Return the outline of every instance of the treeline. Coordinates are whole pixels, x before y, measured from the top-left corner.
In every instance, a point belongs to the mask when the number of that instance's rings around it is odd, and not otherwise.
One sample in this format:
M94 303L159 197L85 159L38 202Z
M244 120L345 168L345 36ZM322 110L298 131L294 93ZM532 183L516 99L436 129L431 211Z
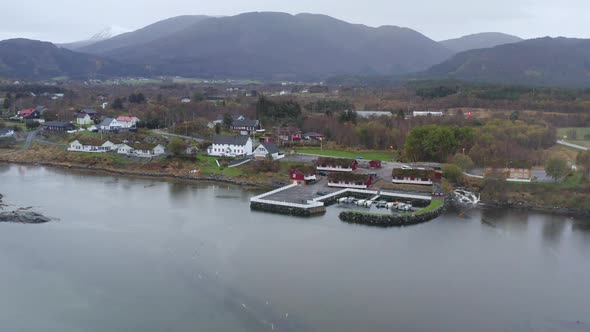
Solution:
M320 100L315 102L309 103L304 106L305 109L312 112L333 113L340 111L347 110L354 110L354 105L350 102L346 100Z
M302 123L303 119L302 114L302 108L298 102L291 100L271 100L263 96L259 98L259 99L256 105L256 114L258 119L262 121L266 125L281 125L291 123Z

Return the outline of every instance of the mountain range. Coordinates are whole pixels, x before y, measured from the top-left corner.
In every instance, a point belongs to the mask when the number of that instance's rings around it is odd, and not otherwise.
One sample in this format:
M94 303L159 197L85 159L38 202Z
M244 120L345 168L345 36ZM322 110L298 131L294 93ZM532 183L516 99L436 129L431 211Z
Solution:
M68 77L74 79L101 78L119 76L139 75L143 73L142 69L134 65L122 64L115 61L98 56L80 53L57 47L53 43L21 39L0 40L0 77L35 80L62 77Z
M553 38L545 37L483 49L472 50L460 53L448 60L431 68L420 75L430 78L451 78L472 81L529 85L575 87L590 87L590 40L584 39L560 38Z
M52 44L20 39L0 42L0 77L45 79L55 77L96 77L136 75L141 76L157 75L214 78L249 78L267 80L320 80L335 76L388 76L400 78L454 78L486 82L546 85L590 86L588 71L590 44L585 40L558 38L545 38L523 41L519 37L498 33L483 33L437 42L411 29L393 26L372 27L344 22L325 15L305 14L294 15L270 12L254 12L225 17L214 17L201 15L181 16L161 21L132 32L114 31L97 34L89 43L56 47Z
M522 41L523 39L519 37L507 34L494 32L487 32L483 33L473 34L458 38L441 41L440 43L449 49L457 53L475 49L491 48L500 45L514 43Z

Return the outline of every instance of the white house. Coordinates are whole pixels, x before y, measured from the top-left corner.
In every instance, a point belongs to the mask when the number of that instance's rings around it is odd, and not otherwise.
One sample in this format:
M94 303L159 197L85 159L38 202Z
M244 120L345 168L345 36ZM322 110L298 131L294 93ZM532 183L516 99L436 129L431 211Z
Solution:
M103 131L110 131L117 130L122 128L122 126L116 119L110 118L105 118L99 126L99 129Z
M117 147L117 153L120 154L129 155L132 153L133 149L133 148L126 144L122 144Z
M77 124L80 125L84 126L87 125L91 125L94 123L90 115L86 113L79 113L77 116Z
M262 143L253 152L255 159L259 160L263 160L267 158L270 154L273 160L277 160L281 159L285 157L285 154L280 152L278 147L273 143Z
M422 111L414 111L413 114L414 117L425 116L441 117L444 115L443 112Z
M123 128L134 128L140 120L136 117L130 116L120 116L116 118L117 123Z
M14 137L15 135L15 133L13 129L11 128L0 128L0 138Z
M155 145L154 144L140 143L129 143L127 144L122 144L118 147L117 152L119 154L123 154L128 156L141 157L152 157L161 156L166 154L166 149L163 145L159 144Z
M249 156L253 154L253 143L251 138L247 136L217 136L213 138L213 143L208 149L208 154L212 156L222 157L226 157Z
M124 143L125 142L120 142L106 141L103 145L102 143L102 147L107 149L110 151L117 151Z
M67 150L73 152L83 152L100 153L104 153L110 151L110 149L102 146L87 142L81 142L78 140L74 140L76 141L71 142L68 147Z
M185 97L179 100L181 101L179 102L184 103L190 103L191 101L191 99L189 97Z

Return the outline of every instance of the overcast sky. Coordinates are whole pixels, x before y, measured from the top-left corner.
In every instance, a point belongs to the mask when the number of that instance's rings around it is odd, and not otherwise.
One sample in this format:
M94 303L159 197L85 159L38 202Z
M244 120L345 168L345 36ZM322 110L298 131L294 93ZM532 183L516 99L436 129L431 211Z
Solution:
M510 33L525 38L545 36L590 37L590 0L445 0L372 0L354 1L332 0L225 0L219 1L161 0L99 0L91 1L69 0L50 1L44 0L5 1L2 5L2 17L0 21L0 39L20 37L58 42L67 42L86 39L108 26L118 26L133 30L169 17L188 14L231 15L254 11L281 11L295 14L303 12L325 14L347 21L371 26L394 25L412 28L436 40L451 38L473 33L491 31Z

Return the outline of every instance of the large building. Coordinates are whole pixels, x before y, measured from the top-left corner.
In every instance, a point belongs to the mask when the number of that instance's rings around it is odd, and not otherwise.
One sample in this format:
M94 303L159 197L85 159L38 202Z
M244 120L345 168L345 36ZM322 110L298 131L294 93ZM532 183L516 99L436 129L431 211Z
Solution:
M215 136L212 141L212 145L208 149L208 154L212 156L223 157L230 157L232 158L242 156L251 156L253 153L253 143L251 138L247 136Z
M366 189L372 185L373 177L367 174L343 173L341 172L337 173L335 172L328 175L328 186L333 187L347 188L360 189Z

